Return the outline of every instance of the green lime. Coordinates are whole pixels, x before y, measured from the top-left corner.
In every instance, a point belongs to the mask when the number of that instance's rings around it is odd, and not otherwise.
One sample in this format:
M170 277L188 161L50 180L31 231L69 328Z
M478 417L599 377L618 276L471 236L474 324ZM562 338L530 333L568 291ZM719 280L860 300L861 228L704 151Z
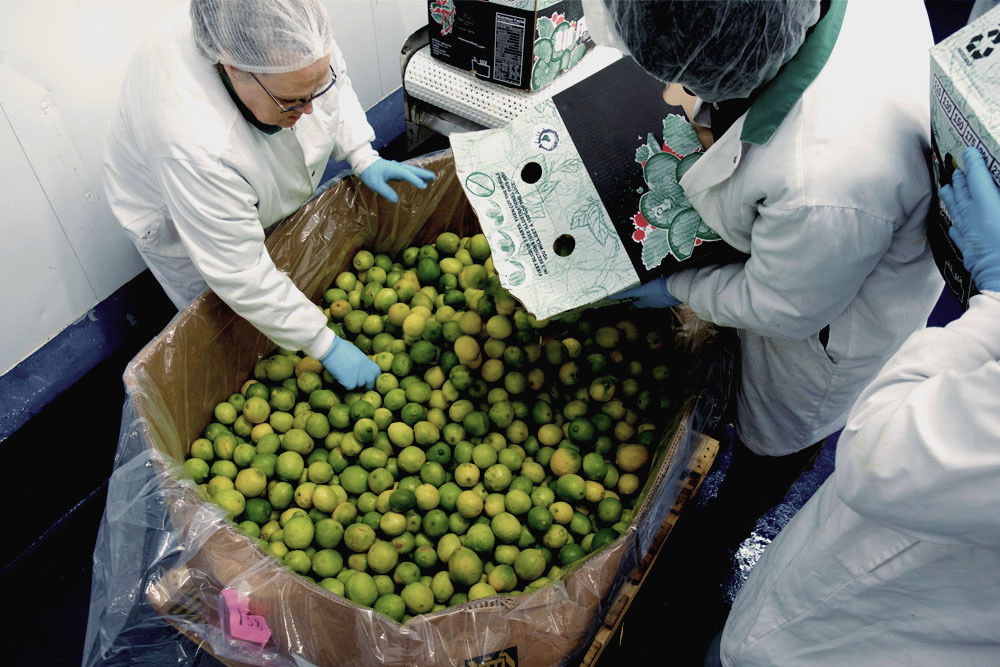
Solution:
M448 474L444 468L440 463L433 461L427 461L421 467L419 473L421 481L434 487L439 487L447 481Z
M598 530L594 535L591 545L591 551L597 551L618 538L618 533L611 528L606 527Z
M500 542L508 544L516 543L520 537L521 533L521 522L512 514L504 511L493 517L491 521L491 528L492 532Z
M428 460L434 462L444 465L451 461L451 449L446 442L438 442L428 448L426 455Z
M436 565L438 560L436 550L431 546L425 545L416 548L413 554L413 560L422 570L426 571L431 569Z
M413 508L416 504L416 496L414 492L406 489L397 489L390 494L389 499L389 505L392 510L398 512L405 512Z
M562 565L568 565L586 555L585 551L579 544L567 544L559 549L558 556Z
M568 525L569 530L576 535L581 537L593 531L594 528L589 517L581 512L575 511Z
M468 599L471 601L498 594L496 590L486 582L480 582L470 587L468 594Z
M294 489L288 482L280 482L268 489L268 500L274 509L282 510L288 507L294 496Z
M346 597L357 604L364 606L372 606L378 597L378 591L375 583L372 577L368 574L364 572L358 572L348 579L345 587L346 591Z
M484 506L484 500L479 494L472 490L461 491L456 500L455 505L458 514L467 519L472 519L478 516L482 513Z
M349 550L355 553L366 553L376 541L376 535L374 530L368 525L364 523L354 523L346 527L343 537L343 541Z
M451 232L445 232L438 235L434 245L437 250L445 255L454 255L460 246L460 239L458 235Z
M461 463L454 469L454 480L460 487L468 489L476 485L479 481L481 473L479 468L473 463Z
M189 458L184 463L184 467L196 484L203 484L208 477L210 472L209 464L204 460L200 458Z
M486 582L495 592L501 593L510 591L517 587L517 577L513 567L509 564L499 564L491 570L487 576ZM470 599L472 599L472 591L470 588Z
M306 456L314 449L314 439L304 430L296 428L291 428L281 438L282 447L287 451L296 452L302 456Z
M283 527L283 540L290 549L306 549L312 542L314 535L314 525L312 520L306 516L296 515L287 521Z
M487 468L483 474L483 481L484 485L489 491L498 492L503 491L508 488L512 478L511 469L501 463L497 463Z
M384 534L391 537L397 536L403 533L407 528L407 519L404 514L397 512L390 511L382 515L379 523L379 527Z
M339 478L341 486L350 494L357 496L365 492L368 487L368 471L364 468L358 465L352 465L341 472Z
M367 562L370 569L379 574L384 574L394 569L397 564L399 554L392 544L388 542L380 540L376 540L369 549L367 553Z
M466 547L461 547L454 551L448 561L448 571L453 582L464 587L469 587L479 582L483 572L483 563L476 552Z
M505 509L513 515L521 515L529 512L532 508L532 501L528 492L521 489L515 489L511 488L505 495Z
M521 551L515 559L513 567L518 577L523 581L530 582L540 577L544 572L547 565L545 556L541 550L534 548L529 548Z
M264 472L256 468L245 468L237 473L234 483L235 489L248 498L253 498L261 496L265 494L267 485L267 478Z
M442 509L432 509L425 514L422 521L422 530L429 538L437 538L446 533L448 529L448 516Z
M406 607L402 597L393 593L388 593L380 596L375 602L373 608L376 611L394 620L398 623L402 623L406 612Z
M417 473L426 461L426 454L422 449L414 445L410 445L401 450L397 457L397 464L400 470L410 473Z
M400 411L400 416L403 422L411 426L425 419L427 415L427 409L418 403L410 402L404 405Z
M333 549L339 545L344 535L344 528L340 522L331 518L324 518L315 523L314 530L314 538L318 546L328 549Z
M436 573L433 577L430 587L435 599L438 603L443 604L449 600L454 594L454 586L448 571L442 570Z
M469 528L466 534L465 546L480 554L491 552L494 547L496 538L490 526L491 525L475 523Z
M621 518L623 509L621 501L613 496L610 496L603 499L598 503L597 514L598 518L601 522L609 524L617 522Z
M405 586L400 594L405 604L407 611L414 615L426 613L430 611L434 604L434 596L429 586L419 581L415 581Z
M332 549L323 549L316 552L312 558L312 569L320 578L331 578L336 576L343 568L343 558L340 553Z
M298 549L294 550L289 550L284 556L281 563L286 567L301 575L306 575L310 570L312 566L312 562L310 556L303 550Z
M481 437L488 432L490 423L488 415L484 412L480 411L472 411L462 420L462 424L468 434L474 437Z

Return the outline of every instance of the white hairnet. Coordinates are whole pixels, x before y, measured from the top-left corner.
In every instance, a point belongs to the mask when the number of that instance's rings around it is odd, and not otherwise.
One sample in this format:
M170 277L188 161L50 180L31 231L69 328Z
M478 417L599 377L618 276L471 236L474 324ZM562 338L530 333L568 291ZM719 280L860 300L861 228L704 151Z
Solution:
M666 83L679 83L704 100L712 102L748 97L752 91L770 80L802 45L808 29L819 20L820 0L584 0L584 9L591 38L599 44L616 48L633 57L647 72Z
M195 41L202 54L211 60L253 73L283 73L307 67L329 53L332 36L328 14L319 0L192 0L190 10Z

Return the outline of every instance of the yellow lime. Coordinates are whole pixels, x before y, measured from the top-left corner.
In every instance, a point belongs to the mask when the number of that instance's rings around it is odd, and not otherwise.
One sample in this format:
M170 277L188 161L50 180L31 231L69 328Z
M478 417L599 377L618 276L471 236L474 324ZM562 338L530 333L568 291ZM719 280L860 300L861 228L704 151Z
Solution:
M483 565L478 555L472 550L462 546L453 552L448 562L448 571L453 582L464 587L469 587L479 582L483 572Z
M267 478L264 472L256 468L246 468L238 472L234 484L235 489L247 498L256 498L265 494L267 483Z
M455 502L455 506L458 513L463 517L467 519L472 519L478 516L482 513L484 506L484 500L479 494L471 490L465 490L460 493Z

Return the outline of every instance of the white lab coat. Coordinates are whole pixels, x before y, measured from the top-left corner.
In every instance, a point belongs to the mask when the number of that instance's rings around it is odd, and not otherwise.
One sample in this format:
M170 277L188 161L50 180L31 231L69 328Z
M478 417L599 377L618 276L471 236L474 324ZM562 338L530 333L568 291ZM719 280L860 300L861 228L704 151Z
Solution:
M931 185L923 153L929 149L929 55L932 40L926 13L920 1L851 1L829 60L765 145L740 142L745 113L682 178L681 185L702 219L733 247L751 255L747 263L687 270L670 276L667 289L703 319L740 329L743 371L737 399L739 436L755 453L776 456L795 452L840 428L859 392L910 333L923 326L942 288L925 235ZM825 350L817 334L829 324L829 341Z
M1000 664L1000 335L1000 293L990 292L974 297L968 312L944 328L929 328L912 335L860 397L839 440L834 472L770 545L738 595L722 635L722 662L728 666L832 665L993 666Z
M348 160L357 173L379 157L369 144L375 136L351 86L340 50L331 43L331 64L337 73L337 85L314 102L312 114L302 116L293 129L267 135L246 121L228 93L214 65L197 52L186 11L172 14L160 32L136 53L130 65L109 130L104 161L105 187L110 207L171 299L180 309L209 287L237 313L279 345L321 358L334 340L323 313L274 265L264 246L265 230L298 209L314 193L329 158Z

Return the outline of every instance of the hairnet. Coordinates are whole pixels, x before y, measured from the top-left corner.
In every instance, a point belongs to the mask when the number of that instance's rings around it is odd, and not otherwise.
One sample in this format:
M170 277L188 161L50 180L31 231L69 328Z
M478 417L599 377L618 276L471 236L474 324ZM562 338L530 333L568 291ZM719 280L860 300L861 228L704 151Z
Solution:
M319 0L192 0L190 10L195 41L201 53L211 60L254 73L283 73L307 67L329 53L332 36L328 14Z
M602 0L584 2L588 29L594 41L616 48L633 57L647 72L664 82L682 84L702 99L713 102L748 97L752 91L770 80L802 45L809 27L816 23L820 14L820 0Z

